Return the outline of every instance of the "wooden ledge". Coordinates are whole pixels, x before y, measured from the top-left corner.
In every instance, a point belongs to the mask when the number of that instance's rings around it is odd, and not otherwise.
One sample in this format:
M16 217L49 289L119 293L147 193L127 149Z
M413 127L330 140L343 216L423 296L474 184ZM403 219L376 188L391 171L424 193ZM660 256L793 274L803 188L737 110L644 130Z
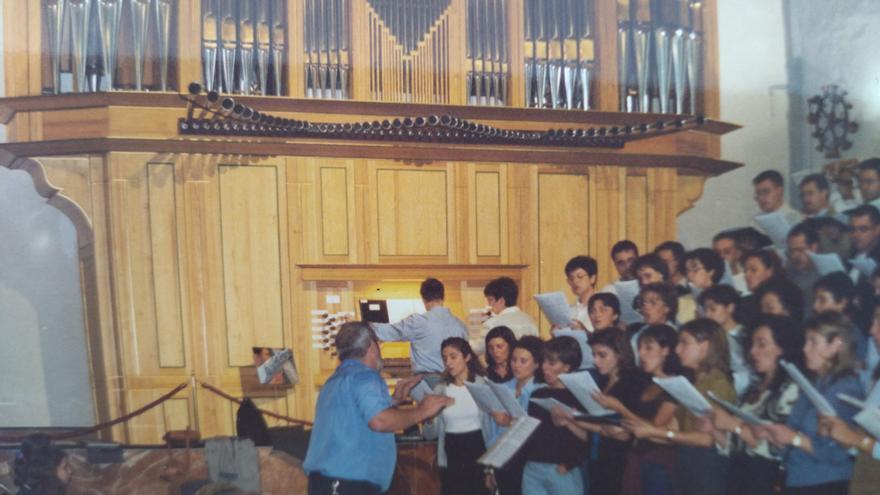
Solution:
M263 112L271 113L322 114L329 115L358 115L389 118L426 115L451 115L480 122L487 121L532 122L575 125L609 125L646 124L674 118L671 114L607 112L594 110L586 111L503 107L412 104L341 100L295 99L297 98L231 95L235 100ZM8 124L17 112L41 112L119 106L165 108L184 108L187 102L177 93L120 92L48 95L0 98L0 123ZM740 128L737 124L708 119L697 131L721 136Z
M432 264L298 264L303 281L421 281L430 276L441 278L444 282L451 281L480 280L490 280L498 277L505 276L518 280L522 277L522 271L529 265L503 264L488 265L484 264L466 265Z
M32 157L85 154L98 154L110 152L139 152L266 156L294 156L381 159L393 159L417 163L432 161L491 162L585 166L589 165L676 168L681 175L704 176L715 176L742 166L740 163L692 155L646 154L622 153L593 148L568 148L550 149L522 147L494 147L486 145L460 145L453 147L446 145L425 143L362 142L300 140L296 141L266 140L217 140L204 138L174 139L95 138L91 139L2 143L0 148L18 157Z

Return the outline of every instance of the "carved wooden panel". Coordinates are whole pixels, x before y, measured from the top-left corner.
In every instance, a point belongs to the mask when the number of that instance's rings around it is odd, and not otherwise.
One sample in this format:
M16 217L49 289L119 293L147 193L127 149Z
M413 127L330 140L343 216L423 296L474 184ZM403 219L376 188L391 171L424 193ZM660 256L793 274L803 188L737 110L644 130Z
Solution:
M653 247L648 245L648 201L647 178L644 176L628 176L626 179L626 238L630 240L636 244L641 252L646 252Z
M278 186L277 168L269 166L244 166L220 165L219 173L221 229L228 361L229 366L244 366L252 363L252 345L284 346L282 313Z
M564 265L572 257L587 252L589 244L589 177L583 174L562 174L538 173L538 214L539 292L558 291L569 292L565 279ZM549 330L549 324L542 315L541 323L543 331ZM532 294L523 294L524 298Z
M342 255L347 256L349 252L348 183L347 169L342 167L320 167L321 215L321 231L323 252L324 256Z
M416 256L447 255L448 247L447 225L448 219L447 176L444 170L413 170L379 169L377 172L374 192L377 196L378 234L379 254L383 256Z
M473 189L475 212L475 240L477 256L501 256L502 219L502 211L501 176L500 172L476 171L474 180Z
M147 180L149 199L148 215L151 234L150 241L152 252L157 336L159 365L163 367L184 367L186 363L179 276L179 252L176 217L177 209L175 194L175 169L172 163L153 163L147 165Z

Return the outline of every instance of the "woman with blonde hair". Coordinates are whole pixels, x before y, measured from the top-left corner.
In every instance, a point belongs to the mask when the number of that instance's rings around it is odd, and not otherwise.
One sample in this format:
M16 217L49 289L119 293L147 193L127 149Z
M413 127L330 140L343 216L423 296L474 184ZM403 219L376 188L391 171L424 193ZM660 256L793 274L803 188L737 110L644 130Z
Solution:
M849 480L853 470L853 461L846 449L833 440L819 435L818 430L818 410L805 394L801 394L794 406L785 424L774 423L765 427L753 428L760 437L769 439L776 447L788 447L783 459L785 471L785 494L843 495L847 493ZM863 392L856 371L857 362L852 325L845 317L835 312L823 312L808 321L805 326L804 360L806 369L814 375L813 385L832 406L840 419L851 425L856 409L838 398L840 393L861 399Z
M671 443L676 446L675 481L676 493L683 495L725 495L727 486L728 465L726 436L702 431L698 425L699 419L679 405L676 417L678 428L662 428L647 422L624 421L625 425L638 437L661 443ZM730 370L730 354L726 332L718 323L707 318L698 318L683 325L680 329L676 352L686 375L690 376L695 388L704 395L710 393L732 403L736 400Z

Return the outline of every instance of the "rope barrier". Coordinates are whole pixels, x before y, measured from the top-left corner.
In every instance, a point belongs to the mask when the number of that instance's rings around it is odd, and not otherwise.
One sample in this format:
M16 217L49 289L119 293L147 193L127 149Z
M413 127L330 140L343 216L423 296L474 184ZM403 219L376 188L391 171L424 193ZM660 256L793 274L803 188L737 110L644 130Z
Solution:
M256 408L262 413L274 418L306 426L311 426L314 424L308 421L297 419L282 415L266 410L260 408ZM204 388L219 396L241 405L242 399L236 398L209 384L199 381L199 384Z
M61 440L79 437L91 434L130 420L144 413L166 401L188 386L189 382L183 382L172 390L153 401L132 412L107 422L99 424L85 430L78 430L53 434L49 435L52 440ZM21 441L24 437L0 437L0 441L7 442L16 442Z
M87 429L63 432L49 435L53 441L70 439L85 436L109 428L121 423L127 422L136 417L141 415L168 400L182 390L189 386L189 382L184 382L160 397L136 410L112 420ZM296 419L259 408L256 408L263 414L280 420L311 427L312 422ZM243 400L232 396L213 386L198 380L201 387L219 396L240 405ZM0 442L14 443L23 440L25 436L0 436Z

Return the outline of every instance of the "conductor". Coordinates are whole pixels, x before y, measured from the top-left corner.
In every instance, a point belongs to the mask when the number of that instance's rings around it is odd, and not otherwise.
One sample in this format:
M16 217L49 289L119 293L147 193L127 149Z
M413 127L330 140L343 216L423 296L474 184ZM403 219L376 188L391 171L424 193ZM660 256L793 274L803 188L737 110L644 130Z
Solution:
M401 380L397 385L393 399L378 371L381 367L381 357L377 338L368 324L359 321L343 324L335 339L340 364L321 390L316 406L315 421L303 467L309 477L309 495L352 494L381 494L390 487L397 457L394 433L437 415L442 408L453 403L452 398L436 395L427 395L417 407L406 409L397 408L396 404L406 397L411 389L422 378L417 376Z

